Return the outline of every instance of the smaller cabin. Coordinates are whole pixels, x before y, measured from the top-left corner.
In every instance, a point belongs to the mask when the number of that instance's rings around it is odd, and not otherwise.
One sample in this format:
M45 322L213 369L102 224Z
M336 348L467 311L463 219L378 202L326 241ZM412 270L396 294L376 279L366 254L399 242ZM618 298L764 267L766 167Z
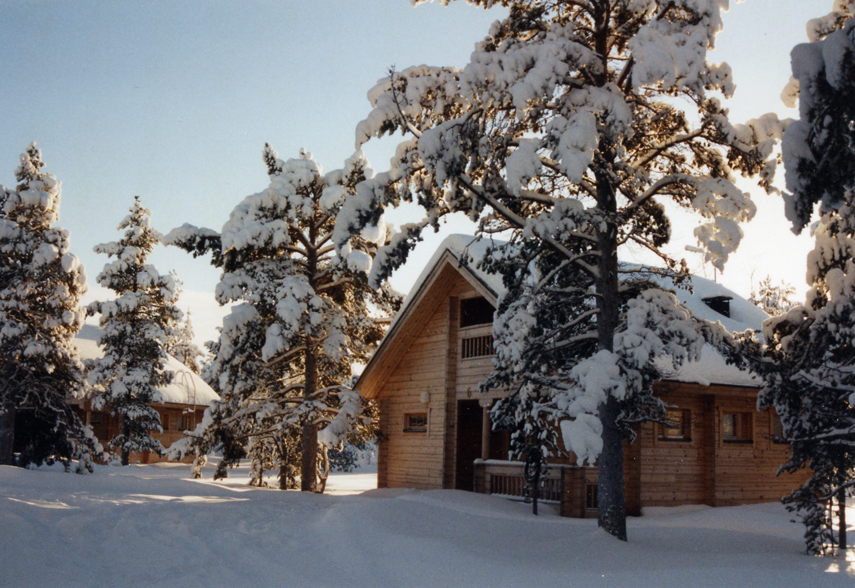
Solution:
M153 408L159 413L163 432L151 434L166 448L184 437L184 431L193 430L202 419L205 410L210 402L219 398L216 392L196 374L174 357L168 356L166 369L174 372L173 382L158 389L164 402L151 404ZM98 441L105 445L118 434L121 426L120 418L110 414L109 410L93 410L91 400L85 399L74 402L75 409L83 422L91 426ZM74 343L82 360L99 358L103 356L103 351L98 344L100 328L88 324L83 326L75 338ZM157 454L149 452L132 453L129 461L146 464L162 461Z
M521 463L508 460L509 441L506 433L492 431L489 409L504 394L500 389L481 394L479 387L493 369L492 318L501 287L500 278L459 263L465 249L475 256L483 244L473 243L472 236L452 236L445 240L426 267L358 381L356 388L379 404L381 433L378 458L378 486L429 489L461 489L519 498L525 494ZM801 484L795 475L776 475L779 466L786 461L788 446L773 440L779 421L771 411L757 412L758 380L728 364L712 347L705 347L700 361L686 365L655 386L658 394L668 405L669 427L652 423L641 425L635 442L625 446L625 469L628 513L638 515L644 506L672 506L689 504L728 505L775 501ZM540 496L559 505L563 516L584 517L597 515L597 468L578 466L574 455L552 462ZM758 328L767 315L717 283L696 277L693 293L678 289L677 296L699 318L721 321L731 332Z

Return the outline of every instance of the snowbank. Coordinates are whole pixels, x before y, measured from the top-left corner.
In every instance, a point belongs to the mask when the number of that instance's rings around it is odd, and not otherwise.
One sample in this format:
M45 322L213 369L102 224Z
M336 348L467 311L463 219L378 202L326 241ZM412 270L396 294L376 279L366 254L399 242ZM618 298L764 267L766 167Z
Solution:
M11 588L39 586L148 588L155 587L287 586L291 587L584 586L684 588L688 586L774 586L778 588L852 586L855 579L855 552L843 558L814 558L803 555L802 525L791 523L781 504L695 510L658 509L655 516L628 520L629 543L620 543L597 529L596 520L559 518L546 504L534 518L529 505L461 491L373 490L355 495L316 495L246 487L247 468L236 470L224 484L210 481L212 467L206 467L203 481L190 481L187 465L160 464L152 466L98 467L94 476L63 474L60 468L26 470L0 465L0 548L4 561L0 569L0 586ZM344 474L331 477L332 494L339 494L352 484L365 486L365 474Z

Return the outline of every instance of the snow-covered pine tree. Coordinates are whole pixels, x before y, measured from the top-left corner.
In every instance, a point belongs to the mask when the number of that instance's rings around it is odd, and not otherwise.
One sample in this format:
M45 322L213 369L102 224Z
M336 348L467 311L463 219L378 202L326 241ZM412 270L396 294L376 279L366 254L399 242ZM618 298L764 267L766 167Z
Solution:
M732 125L718 98L734 91L729 66L708 64L706 57L721 26L727 0L469 0L473 5L507 7L510 16L495 23L464 69L418 66L394 73L368 93L374 110L357 128L357 144L397 130L407 135L392 161L392 169L360 185L339 216L336 244L341 246L364 225L376 222L385 208L406 201L418 202L427 212L424 220L405 227L374 260L371 283L378 284L403 261L424 227L437 225L444 214L461 211L480 221L481 232L513 234L509 248L489 256L512 261L503 267L510 296L528 287L530 298L560 308L549 296L569 296L581 315L558 314L566 324L537 324L547 313L528 312L522 299L503 299L495 333L498 344L540 355L539 371L560 370L571 378L552 401L564 419L574 418L573 447L579 458L599 461L599 525L620 539L626 539L622 442L639 408L650 404L651 355L668 350L684 358L676 343L686 338L689 356L700 348L699 334L672 296L640 286L624 287L617 255L620 245L640 247L658 255L671 270L681 271L664 249L671 234L665 203L698 213L704 221L694 232L707 260L720 268L742 238L738 223L752 218L756 207L734 184L734 174L757 175L768 190L776 164L771 148L782 127L773 114L743 125ZM531 344L502 326L513 324L544 332ZM525 251L526 265L512 260L517 247ZM678 317L685 330L670 329L667 320ZM620 336L635 329L645 337Z
M764 323L767 358L774 360L766 374L766 386L761 397L762 405L775 407L781 419L784 438L791 443L791 459L781 469L791 472L809 466L813 473L804 486L785 499L785 504L803 518L808 553L823 553L836 546L844 550L847 544L845 512L846 499L855 488L855 321L855 114L855 3L837 0L832 13L808 24L810 42L796 46L792 53L793 80L784 95L798 100L800 119L788 126L782 144L786 176L786 211L796 233L810 223L816 203L821 217L814 230L815 247L808 257L807 281L810 288L804 304ZM837 500L837 533L835 538L832 502Z
M214 378L224 400L212 409L188 446L222 447L223 469L248 455L253 461L253 483L260 483L263 472L278 466L281 489L292 487L298 474L302 491L323 491L327 468L319 464L318 451L338 444L355 428L371 426L371 419L363 413L365 399L345 386L351 379L351 363L366 361L384 331L371 315L372 308L390 314L400 300L387 289L369 289L366 272L378 244L386 243L384 222L353 240L351 249L338 256L331 242L336 213L355 185L370 172L361 153L347 161L344 169L323 176L321 168L306 152L299 159L281 160L268 144L263 151L271 185L261 193L249 196L234 209L221 234L187 225L170 233L169 242L196 254L213 251L212 263L224 271L216 293L220 304L237 303L224 321L217 352L207 377Z
M85 272L75 255L69 252L69 232L55 225L59 216L61 184L53 175L44 172L40 152L33 143L21 157L21 162L15 173L19 185L13 191L0 186L0 464L13 464L13 442L23 446L18 465L39 464L57 459L67 464L72 457L81 457L79 471L91 470L88 457L99 451L89 429L83 426L68 404L67 399L82 397L84 392L83 368L73 344L73 338L83 324L85 313L79 306L79 299L86 290ZM16 431L16 420L27 424Z
M183 316L174 326L174 334L167 343L166 348L167 353L168 353L177 359L194 373L200 374L200 364L205 361L206 353L197 345L193 342L194 334L191 319L191 314L189 310Z
M207 354L193 342L194 334L191 319L191 314L189 310L172 325L171 332L167 338L165 348L166 352L174 357L194 373L200 374L200 364L205 361ZM174 299L176 303L182 292L182 283L172 271L171 274L176 286Z
M93 361L87 378L94 388L92 403L94 409L107 408L121 419L121 430L109 443L120 454L122 465L128 465L130 452L151 451L161 454L164 448L150 433L162 431L159 414L150 404L162 401L157 387L168 384L172 380L173 372L166 370L166 341L172 333L172 325L180 319L181 313L174 305L176 286L171 276L163 276L146 260L162 237L150 224L151 213L140 204L139 197L135 197L130 213L117 228L125 233L120 241L97 245L94 250L114 259L106 264L96 280L99 284L115 292L116 300L91 303L88 308L91 313L100 313L101 334L98 343L105 349L103 358Z
M752 292L749 301L757 306L771 316L778 316L784 314L796 305L793 299L795 292L795 288L790 284L783 281L774 286L771 277L767 275L760 283L756 291L752 286Z

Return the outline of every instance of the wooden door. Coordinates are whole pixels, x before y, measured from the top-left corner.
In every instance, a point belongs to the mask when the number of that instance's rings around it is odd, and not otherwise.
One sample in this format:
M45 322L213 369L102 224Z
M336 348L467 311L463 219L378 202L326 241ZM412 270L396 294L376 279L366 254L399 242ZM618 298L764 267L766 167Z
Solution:
M477 400L458 401L457 412L457 422L458 426L457 439L455 489L471 491L474 489L474 460L481 458L482 444L482 408Z

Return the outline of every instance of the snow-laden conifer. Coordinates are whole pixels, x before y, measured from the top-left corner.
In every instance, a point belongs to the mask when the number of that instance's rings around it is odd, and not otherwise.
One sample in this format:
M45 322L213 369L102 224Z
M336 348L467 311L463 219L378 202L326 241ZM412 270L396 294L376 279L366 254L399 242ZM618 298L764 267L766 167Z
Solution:
M150 224L151 213L140 204L139 197L135 197L130 213L117 227L125 233L120 241L97 245L94 250L111 258L97 277L97 282L116 293L115 300L91 303L88 311L100 314L101 334L98 341L104 350L104 356L91 363L88 379L94 388L92 401L93 409L107 409L120 420L120 431L109 443L121 456L121 463L128 466L130 453L146 451L161 453L164 448L151 434L162 432L159 414L150 404L162 401L158 387L170 383L174 373L165 369L167 356L165 345L182 313L174 305L177 285L170 275L163 276L146 260L162 237Z
M768 314L772 316L778 316L787 312L797 304L794 301L795 289L791 284L782 281L778 284L773 284L771 276L766 276L760 283L756 290L752 287L752 291L749 301Z
M182 314L181 318L174 322L171 326L171 331L167 338L165 349L168 354L172 356L196 374L200 374L201 365L207 357L206 352L193 342L194 332L191 320L191 314L189 310ZM175 300L177 301L182 291L182 282L173 275L176 286Z
M376 285L401 264L424 228L437 225L444 214L461 211L480 221L481 234L510 234L510 242L488 252L486 267L503 274L508 294L500 301L496 325L498 383L513 384L510 397L499 410L506 424L520 427L519 445L544 446L557 421L571 422L566 435L579 459L599 462L599 524L611 534L626 538L622 443L632 422L654 416L660 411L649 385L658 375L650 360L658 353L671 353L676 363L696 356L703 340L720 343L724 333L693 320L672 295L652 288L650 273L624 272L617 262L619 247L645 248L661 258L668 274L678 281L686 270L665 251L672 232L666 204L696 213L702 219L694 233L707 261L720 268L743 236L738 224L754 216L755 204L734 183L737 174L755 176L769 190L776 162L771 150L783 127L773 114L736 126L719 100L735 90L728 65L707 62L728 0L469 0L473 5L507 7L509 16L493 25L464 68L417 66L393 74L368 93L373 109L357 129L357 145L387 133L405 133L388 171L360 184L339 217L335 244L341 246L364 225L374 223L386 207L413 200L426 209L425 219L404 227L374 259L371 276Z
M855 125L855 4L837 0L832 13L808 24L811 42L796 46L792 52L793 79L785 96L798 101L800 118L788 127L782 145L786 175L787 214L797 233L807 226L818 203L820 218L813 230L816 244L807 261L807 282L810 288L804 303L764 323L768 361L759 364L766 369L766 386L760 399L763 406L774 406L781 418L783 438L791 443L791 459L781 469L791 472L809 466L813 473L804 486L785 499L787 506L801 516L806 526L806 542L809 553L821 553L835 546L846 549L845 505L855 486L855 273ZM836 502L836 515L830 507Z
M213 251L212 263L224 270L216 291L218 302L236 304L224 321L215 357L206 375L222 396L222 402L208 410L205 421L183 448L220 446L224 457L218 476L245 455L252 459L253 483L261 484L264 471L277 470L281 489L295 486L298 476L302 491L322 491L328 469L325 449L339 444L348 435L371 424L362 396L345 386L351 379L353 362L365 362L384 331L371 312L389 313L399 300L386 289L369 289L366 272L378 244L385 244L385 223L375 223L374 231L365 231L338 254L332 244L335 217L344 199L358 182L371 175L361 152L346 162L345 168L326 175L308 153L283 162L268 144L263 153L271 183L265 191L247 197L232 212L221 233L186 225L167 236L170 242L196 254Z
M14 191L0 186L0 464L13 464L13 441L23 448L18 459L19 465L36 464L81 457L79 471L85 471L94 452L100 451L89 429L83 426L68 404L68 400L82 397L84 392L83 368L73 344L73 338L83 324L85 313L79 306L79 299L86 290L86 279L83 267L69 249L69 231L56 226L59 216L61 184L53 175L44 172L40 152L33 143L22 156L15 175L19 183ZM16 431L16 421L21 425Z

